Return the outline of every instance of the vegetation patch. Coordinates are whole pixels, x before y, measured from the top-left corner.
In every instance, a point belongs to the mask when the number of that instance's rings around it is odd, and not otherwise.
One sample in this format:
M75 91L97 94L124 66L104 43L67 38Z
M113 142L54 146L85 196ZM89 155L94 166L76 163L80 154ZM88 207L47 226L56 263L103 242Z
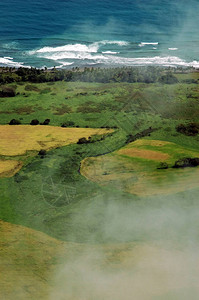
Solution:
M199 123L193 122L192 123L186 124L180 124L176 126L176 128L177 132L190 136L196 136L199 132Z
M61 107L56 107L58 108L53 107L55 110L54 115L62 115L67 114L72 112L72 111L71 107L65 104L62 104Z
M40 89L35 85L31 85L29 84L25 86L25 90L27 91L31 91L40 92Z

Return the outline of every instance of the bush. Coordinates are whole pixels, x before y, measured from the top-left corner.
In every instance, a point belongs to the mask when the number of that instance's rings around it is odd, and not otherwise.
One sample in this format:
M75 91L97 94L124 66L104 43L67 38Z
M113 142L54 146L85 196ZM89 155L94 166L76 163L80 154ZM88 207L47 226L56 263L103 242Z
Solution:
M176 126L176 131L183 134L190 136L194 136L198 134L199 132L199 123L196 123L192 122L192 123L184 125L185 124L180 124Z
M9 125L20 125L21 123L19 120L13 119L9 122Z
M77 143L78 144L83 144L88 143L88 140L84 137L82 138L80 138Z
M15 89L13 87L9 87L5 86L1 88L0 93L0 97L15 97L16 95Z
M175 162L174 166L172 167L175 168L180 168L191 167L195 167L199 165L199 158L184 158L182 159L181 159Z
M39 123L40 122L36 119L33 119L30 123L30 125L38 125Z
M42 125L49 125L50 121L50 119L45 119L45 121L39 124Z
M38 154L41 158L44 158L46 154L46 150L42 149L41 149Z

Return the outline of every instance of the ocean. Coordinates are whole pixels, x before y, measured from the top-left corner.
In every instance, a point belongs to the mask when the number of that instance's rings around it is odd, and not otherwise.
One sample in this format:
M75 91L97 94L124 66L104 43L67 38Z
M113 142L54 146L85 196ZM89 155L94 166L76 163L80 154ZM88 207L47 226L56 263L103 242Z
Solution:
M146 65L179 66L192 66L199 69L199 33L198 29L199 19L199 0L126 0L120 1L114 0L7 0L0 0L0 66L22 66L42 68L51 68L55 67L62 68L93 66L135 66Z

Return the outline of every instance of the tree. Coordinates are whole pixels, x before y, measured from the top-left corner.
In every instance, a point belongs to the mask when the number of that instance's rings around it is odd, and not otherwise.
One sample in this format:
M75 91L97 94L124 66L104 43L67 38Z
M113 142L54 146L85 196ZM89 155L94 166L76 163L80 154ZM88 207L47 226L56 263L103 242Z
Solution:
M178 79L171 73L167 73L169 74L163 75L159 78L159 82L165 84L173 84L178 83Z
M80 138L77 143L78 144L83 144L88 143L87 139L84 137L82 138Z
M30 125L38 125L39 123L40 122L36 119L33 119L30 123Z
M9 122L9 125L20 125L21 123L19 120L13 119Z
M46 154L46 150L45 149L41 149L38 154L42 159L44 158Z

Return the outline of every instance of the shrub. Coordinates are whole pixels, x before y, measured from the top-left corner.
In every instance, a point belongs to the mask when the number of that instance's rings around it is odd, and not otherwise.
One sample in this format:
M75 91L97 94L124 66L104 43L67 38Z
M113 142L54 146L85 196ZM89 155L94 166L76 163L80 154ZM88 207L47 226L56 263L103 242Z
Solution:
M180 124L176 126L176 131L183 134L190 136L194 136L198 134L199 132L199 123L196 123L192 122L192 123L184 125L185 124Z
M183 158L175 162L174 166L172 167L175 168L180 168L191 167L195 167L199 165L199 158Z
M3 86L0 91L0 97L15 97L16 95L15 89L12 87Z
M46 150L42 149L41 149L38 154L41 158L44 158L46 154Z
M30 125L38 125L39 123L40 122L36 119L33 119L30 123Z
M20 125L21 123L19 120L13 119L9 122L9 125Z
M88 140L84 137L82 138L80 138L77 143L78 144L83 144L88 143Z
M45 121L39 124L42 125L49 125L50 121L50 119L45 119Z

